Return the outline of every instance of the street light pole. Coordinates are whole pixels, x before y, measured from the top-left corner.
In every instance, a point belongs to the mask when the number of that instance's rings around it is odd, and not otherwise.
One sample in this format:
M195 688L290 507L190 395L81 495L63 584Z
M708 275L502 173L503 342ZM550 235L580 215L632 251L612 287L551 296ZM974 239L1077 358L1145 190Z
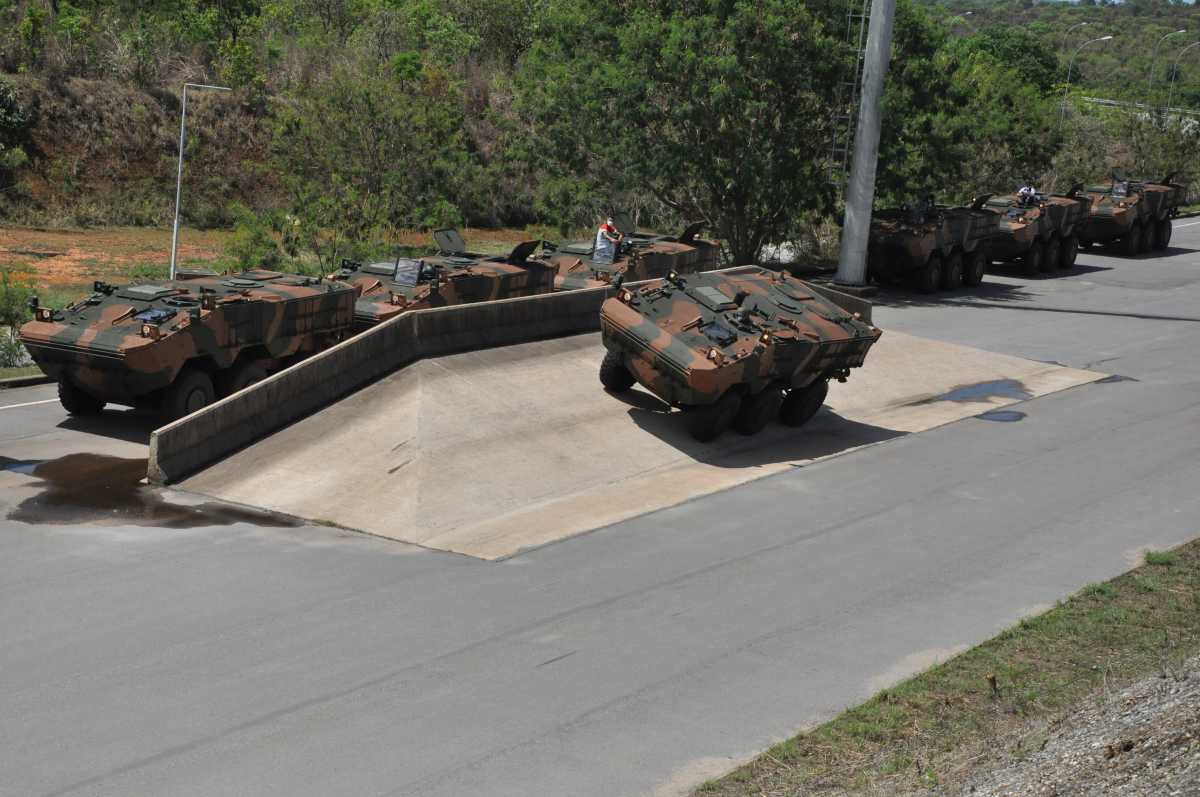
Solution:
M1064 36L1061 49L1065 50L1069 43L1069 38L1072 31L1090 24L1087 20L1070 26L1064 34Z
M1196 46L1200 46L1200 40L1181 49L1174 62L1172 70L1169 96L1167 106L1168 110L1172 107L1173 99L1173 95L1179 62L1183 55L1189 50Z
M1073 63L1076 57L1082 49L1091 44L1104 41L1110 40L1114 37L1111 34L1086 41L1077 47L1068 63L1068 70L1060 116L1060 127L1065 118L1065 113Z
M1157 52L1161 44L1165 39L1175 35L1186 33L1187 29L1181 29L1164 35L1157 40L1152 51L1152 56L1147 88L1147 108L1150 104L1150 94L1153 84Z
M183 86L180 135L177 170L177 180L169 275L170 280L175 278L179 227L182 176L184 159L185 134L187 103L187 93L189 88L200 90L231 91L231 88L204 84L185 83Z

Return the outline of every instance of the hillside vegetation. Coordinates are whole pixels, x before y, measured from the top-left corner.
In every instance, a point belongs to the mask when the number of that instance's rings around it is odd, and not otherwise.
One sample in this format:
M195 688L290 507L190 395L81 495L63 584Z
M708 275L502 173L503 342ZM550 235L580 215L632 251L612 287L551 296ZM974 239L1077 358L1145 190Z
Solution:
M190 94L184 223L238 228L235 260L273 265L296 258L325 263L394 242L397 230L447 225L544 226L549 236L590 224L609 207L626 207L646 223L670 228L685 220L705 220L736 262L752 261L765 243L800 239L838 215L839 191L830 155L854 61L846 2L783 0L307 0L0 0L0 213L8 223L46 225L168 225L171 213L181 84L187 80L233 86L231 94ZM1146 42L1181 19L1180 7L1140 3L1090 8L996 4L922 6L903 0L898 5L879 174L880 203L909 202L929 192L951 201L1032 181L1059 190L1117 167L1148 175L1196 168L1197 128L1174 116L1071 103L1060 125L1065 29L1079 21L1121 31L1121 48L1089 49L1076 61L1072 87L1114 98L1136 98L1131 78L1149 66ZM1200 100L1199 65L1175 82L1175 105Z

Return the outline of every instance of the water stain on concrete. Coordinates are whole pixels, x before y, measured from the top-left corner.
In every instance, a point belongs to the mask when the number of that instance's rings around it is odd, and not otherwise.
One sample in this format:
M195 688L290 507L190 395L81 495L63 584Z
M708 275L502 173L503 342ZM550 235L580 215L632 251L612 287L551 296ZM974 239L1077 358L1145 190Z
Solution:
M964 403L983 402L993 398L1005 398L1019 400L1029 400L1034 396L1020 380L1010 378L959 385L940 395L914 402L915 405L929 404L947 401Z
M980 414L974 417L984 420L999 422L1016 422L1025 418L1026 414L1022 412L1013 410L992 410Z
M1123 382L1139 382L1138 378L1116 374L1115 374L1096 380L1096 384L1111 384Z
M177 529L245 523L274 527L295 527L300 525L299 521L265 512L210 501L192 504L176 502L165 492L143 483L147 466L146 458L123 458L87 453L75 453L52 460L15 460L0 456L0 469L32 476L40 481L38 493L25 499L7 514L9 520L30 524L72 524L106 522Z

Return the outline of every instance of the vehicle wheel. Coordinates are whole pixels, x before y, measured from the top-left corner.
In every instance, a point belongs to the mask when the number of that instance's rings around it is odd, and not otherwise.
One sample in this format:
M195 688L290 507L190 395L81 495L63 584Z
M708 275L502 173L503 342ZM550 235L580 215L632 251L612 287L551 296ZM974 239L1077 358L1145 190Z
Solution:
M870 274L871 279L877 284L884 287L892 285L895 282L890 274L882 273L876 270L872 270Z
M978 250L965 256L963 268L963 285L970 287L974 287L981 284L988 264L988 259L983 250Z
M98 414L106 406L106 402L93 396L71 383L64 380L58 383L58 394L61 405L70 415L84 416Z
M1172 220L1168 218L1159 221L1157 225L1157 250L1164 251L1169 248L1172 235Z
M963 267L963 257L961 253L956 251L947 258L943 266L941 277L941 287L945 290L954 290L960 288L963 284L964 280Z
M1142 238L1140 248L1140 253L1147 253L1158 248L1157 237L1157 224L1154 220L1144 223L1142 230Z
M738 414L742 403L739 394L732 392L728 392L713 404L694 407L690 410L689 431L693 438L700 442L709 442L720 436L730 425Z
M215 397L213 382L207 374L195 368L184 368L167 390L164 406L165 414L172 420L186 416L212 403Z
M1021 272L1026 276L1036 276L1040 271L1043 252L1042 246L1035 242L1021 258Z
M1058 267L1061 269L1068 269L1072 268L1077 258L1079 247L1078 239L1072 235L1063 240L1060 249Z
M602 385L608 390L614 393L622 393L628 391L634 384L635 378L624 365L622 354L617 351L607 350L600 367L599 376Z
M921 293L930 294L937 291L941 283L942 265L940 257L935 253L930 255L928 261L916 273L916 287Z
M1141 226L1135 223L1121 240L1121 250L1124 255L1132 257L1137 255L1140 250L1141 238Z
M267 374L261 367L253 363L239 363L217 375L217 385L219 396L224 397L230 395L266 378Z
M1060 249L1060 243L1058 237L1052 237L1051 239L1043 243L1042 262L1040 266L1042 272L1046 273L1054 270L1058 264Z
M767 387L758 394L743 400L740 410L734 422L734 428L743 435L753 435L765 428L777 415L784 400L783 391L777 387Z
M783 424L792 427L800 427L809 421L817 413L824 402L828 392L828 380L820 379L807 387L789 391L780 408L780 419Z

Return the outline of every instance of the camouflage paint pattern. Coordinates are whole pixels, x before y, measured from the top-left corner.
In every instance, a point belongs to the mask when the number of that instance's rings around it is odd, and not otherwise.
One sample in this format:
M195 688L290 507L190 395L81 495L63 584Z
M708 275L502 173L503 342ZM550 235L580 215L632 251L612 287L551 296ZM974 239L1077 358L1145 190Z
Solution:
M989 257L999 260L1011 260L1021 257L1037 242L1046 242L1056 235L1065 239L1075 234L1077 226L1086 218L1090 202L1084 197L1038 194L1034 202L1024 203L1017 194L1009 194L990 197L984 206L986 210L996 213L998 217L997 234L989 245Z
M711 273L678 276L623 290L603 304L601 311L602 339L608 350L621 353L624 365L639 383L673 406L699 406L713 403L732 389L754 394L773 384L786 389L806 387L819 379L845 378L852 368L859 367L881 331L825 299L801 281L784 273L758 269L738 275Z
M227 369L242 357L270 371L285 359L310 354L350 335L356 291L352 286L314 278L268 271L251 271L228 277L187 275L187 279L117 286L96 282L94 293L61 310L37 307L34 319L20 327L20 339L41 369L54 380L69 382L97 399L131 405L143 397L170 386L186 363L200 360L209 371Z
M919 209L892 209L876 211L873 215L868 250L868 273L874 278L895 279L921 268L936 254L944 258L956 251L970 253L987 246L997 232L997 214L975 207L950 207L938 205Z
M394 317L406 311L549 293L554 290L555 269L543 260L519 256L519 250L537 248L538 240L520 244L509 257L495 257L467 252L435 255L416 259L363 265L348 262L330 278L354 284L362 294L356 303L354 316L356 329L365 329ZM398 279L397 264L402 266L408 278Z
M1173 217L1184 200L1186 192L1184 185L1174 182L1172 174L1159 183L1115 179L1109 183L1087 186L1086 193L1090 201L1089 213L1079 232L1080 240L1086 243L1106 243L1117 240L1128 234L1134 225L1166 221Z
M560 247L558 251L548 256L547 261L555 268L554 288L559 291L606 286L620 276L626 281L639 281L663 277L672 272L680 274L710 271L719 266L719 245L715 242L695 237L698 226L694 225L682 235L677 237L650 232L634 232L627 235L612 263L598 263L592 259L594 241L576 242Z

